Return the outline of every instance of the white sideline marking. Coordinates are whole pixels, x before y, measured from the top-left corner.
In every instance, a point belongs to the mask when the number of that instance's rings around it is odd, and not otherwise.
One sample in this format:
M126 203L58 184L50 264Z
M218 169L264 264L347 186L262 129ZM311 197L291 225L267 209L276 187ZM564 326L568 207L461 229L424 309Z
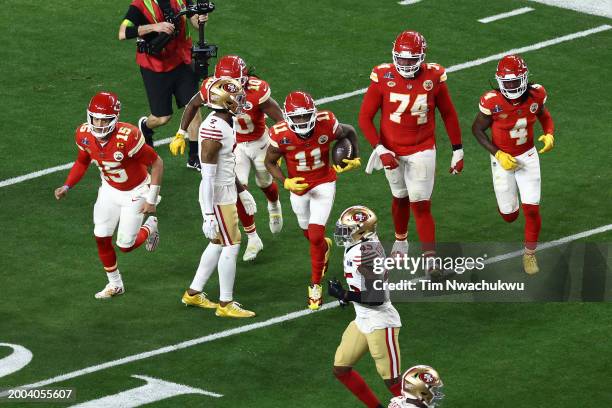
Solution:
M479 22L485 24L502 19L527 13L535 10L530 7L523 7L508 12L502 13L477 20Z
M0 347L7 347L13 349L12 353L5 357L0 359L0 378L16 372L20 370L29 364L33 357L31 351L24 347L19 345L7 343L0 343Z
M540 49L568 41L587 36L611 29L612 26L605 24L594 28L570 34L527 46L502 52L497 54L464 63L451 66L446 69L447 72L454 72L484 64L488 62L496 60L506 55L514 53L522 53ZM70 168L73 162L62 165L19 176L0 181L0 188L16 184L39 177ZM365 93L367 88L363 88L358 90L329 97L326 97L316 100L315 103L320 104L337 101ZM165 138L155 142L155 146L168 144L172 138Z
M544 4L555 7L568 9L588 14L612 18L612 0L530 0L533 2Z
M421 1L422 0L403 0L398 2L399 5L410 5L415 4Z
M324 304L320 311L314 312L308 309L304 309L279 316L260 322L249 324L235 328L226 330L157 349L125 357L64 374L34 383L11 388L36 388L64 381L113 367L137 361L190 347L224 338L271 326L277 324L297 319L302 317L338 307L338 302L332 303ZM562 245L569 242L612 230L612 224L608 224L603 226L571 235L552 241L540 244L538 250L542 250ZM516 251L488 259L485 263L490 264L522 255L524 251ZM0 393L0 397L6 396L8 392Z

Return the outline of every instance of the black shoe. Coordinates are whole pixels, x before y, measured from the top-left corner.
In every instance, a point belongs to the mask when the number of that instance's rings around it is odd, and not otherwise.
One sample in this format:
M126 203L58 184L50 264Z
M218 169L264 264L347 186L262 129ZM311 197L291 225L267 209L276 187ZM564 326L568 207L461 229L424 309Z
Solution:
M201 166L199 158L196 156L194 156L189 158L186 164L186 167L189 168L193 169L197 171L201 171Z
M144 116L139 119L138 123L138 127L145 139L146 144L147 144L152 147L154 146L153 139L153 137L154 131L146 126L146 122L147 118L148 117Z

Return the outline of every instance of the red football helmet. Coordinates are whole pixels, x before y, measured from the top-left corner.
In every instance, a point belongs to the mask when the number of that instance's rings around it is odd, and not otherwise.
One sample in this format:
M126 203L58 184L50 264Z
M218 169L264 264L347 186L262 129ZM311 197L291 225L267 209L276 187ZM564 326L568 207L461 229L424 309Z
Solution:
M301 91L294 91L287 96L284 103L283 115L290 129L300 136L305 136L315 127L317 110L313 99L308 93Z
M113 132L118 121L121 108L121 104L116 94L109 92L100 92L92 97L87 110L87 120L90 133L97 138L104 138ZM93 122L95 118L104 121L102 124Z
M501 92L507 99L517 99L527 90L528 84L528 69L524 60L519 55L508 55L501 59L498 64L496 74L496 78Z
M405 78L413 77L419 69L425 58L427 46L425 38L419 33L415 31L404 31L398 35L393 45L393 52L392 50L394 65L398 72Z
M219 60L215 67L215 77L219 78L224 77L229 77L235 79L239 81L244 88L248 80L248 72L246 64L242 58L238 56L234 55L226 55L219 59Z

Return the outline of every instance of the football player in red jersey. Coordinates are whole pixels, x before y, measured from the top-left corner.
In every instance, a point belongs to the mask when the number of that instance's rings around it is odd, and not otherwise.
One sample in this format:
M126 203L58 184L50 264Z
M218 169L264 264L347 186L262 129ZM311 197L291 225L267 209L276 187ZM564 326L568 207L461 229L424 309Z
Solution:
M102 291L95 294L96 299L108 298L124 293L124 286L117 264L116 255L112 242L112 237L118 225L118 231L116 244L122 252L129 252L145 243L145 248L149 251L155 250L159 242L158 223L156 216L151 216L142 224L144 214L154 214L158 203L163 171L163 161L147 143L137 127L131 124L118 121L121 108L120 102L114 93L100 92L91 99L87 111L87 122L77 128L75 138L78 149L78 155L63 186L55 189L55 196L59 201L82 179L92 161L101 171L101 185L94 208L94 236L97 244L99 257L106 271L109 282ZM148 166L152 168L151 176L148 172Z
M393 64L383 64L374 68L370 76L371 82L364 97L359 116L359 126L374 150L366 169L368 173L375 169L384 168L392 193L392 212L396 240L391 255L406 254L408 250L407 236L410 208L415 218L417 230L425 255L433 255L435 248L435 227L430 208L434 179L436 155L435 140L435 108L439 110L453 149L450 171L454 175L463 170L463 154L461 133L457 115L446 84L447 76L444 67L433 63L425 63L426 40L419 32L405 31L397 36L392 50ZM375 126L373 117L381 110L379 131Z
M203 81L200 92L195 95L186 107L181 121L180 128L170 145L170 149L173 155L184 152L186 130L200 107L206 104L206 89L214 78L228 77L238 80L246 91L246 102L241 113L234 118L237 135L237 145L235 150L236 160L236 174L240 182L247 188L251 166L254 167L256 184L266 196L268 202L269 222L269 227L272 233L278 233L282 230L283 222L281 204L279 198L278 187L265 167L264 162L267 147L270 142L265 118L267 114L275 123L283 119L282 113L278 104L271 96L271 91L267 82L254 76L249 76L246 64L241 57L234 55L228 55L220 58L215 68L215 75ZM247 214L242 204L238 201L238 214L248 239L247 247L243 256L244 261L254 260L259 252L263 249L263 244L257 233L254 216Z
M285 188L291 192L290 197L292 208L297 217L299 225L310 244L311 268L311 284L308 288L308 307L315 311L322 305L322 292L320 281L326 269L332 244L331 239L325 237L325 227L334 201L336 172L343 172L359 167L360 162L355 129L349 125L339 123L334 114L329 111L317 111L313 98L305 92L296 91L290 93L285 99L283 112L285 120L273 126L270 131L271 140L267 152L265 162L267 168L272 176L282 182ZM333 168L330 164L330 149L332 141L348 137L355 150L355 159L345 159L346 166ZM285 158L288 176L284 175L278 163L281 157Z
M528 83L528 67L519 55L507 55L500 60L497 67L496 79L500 88L485 92L480 100L479 112L472 126L472 131L478 141L491 155L491 163L494 189L500 214L506 222L512 222L517 219L519 212L519 194L525 220L525 252L523 258L523 266L526 273L533 274L539 272L535 251L541 226L539 207L541 192L541 179L538 152L534 146L533 127L536 119L541 123L544 134L537 139L545 144L539 153L549 152L554 146L554 124L551 116L545 105L547 97L546 91L542 85ZM488 128L492 129L492 141L485 132Z

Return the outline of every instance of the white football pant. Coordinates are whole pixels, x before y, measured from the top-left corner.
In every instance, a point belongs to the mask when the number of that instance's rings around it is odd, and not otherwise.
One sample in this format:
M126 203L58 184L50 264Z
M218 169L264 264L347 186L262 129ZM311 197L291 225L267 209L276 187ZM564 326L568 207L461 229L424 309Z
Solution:
M520 195L520 201L525 204L539 205L541 194L541 180L538 150L534 147L521 155L515 157L520 168L512 171L508 171L503 168L493 156L491 156L491 165L493 180L493 184L498 206L501 213L508 214L515 212L519 209L519 193Z
M335 181L321 184L313 188L303 195L298 195L291 192L290 197L292 208L297 217L300 228L307 231L309 224L326 225L328 219L332 208L335 194Z
M385 173L393 196L397 198L409 197L411 202L429 200L432 194L435 176L436 154L436 149L430 149L405 156L396 156L399 166L392 170L385 169Z
M244 142L238 143L234 151L236 162L235 172L238 179L243 185L248 185L249 177L252 164L255 169L255 177L256 185L261 188L265 188L271 185L273 180L272 176L266 169L264 161L269 143L269 137L267 131L258 139L251 142Z

